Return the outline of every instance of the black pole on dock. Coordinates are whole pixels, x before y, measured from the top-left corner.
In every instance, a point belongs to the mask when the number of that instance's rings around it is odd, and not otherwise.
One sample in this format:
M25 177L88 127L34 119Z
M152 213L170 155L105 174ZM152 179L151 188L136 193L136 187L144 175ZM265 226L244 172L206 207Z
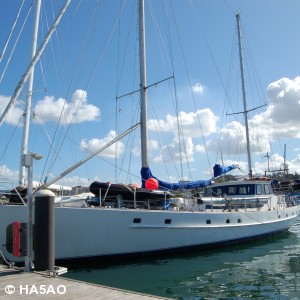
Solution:
M35 195L35 207L34 244L34 267L36 271L54 271L55 265L55 220L54 199L55 195L51 191L45 190L40 190Z

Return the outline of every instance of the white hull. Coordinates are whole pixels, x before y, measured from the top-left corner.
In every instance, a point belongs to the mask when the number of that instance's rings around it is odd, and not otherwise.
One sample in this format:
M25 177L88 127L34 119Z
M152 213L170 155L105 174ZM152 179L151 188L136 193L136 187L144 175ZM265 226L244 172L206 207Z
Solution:
M117 255L126 255L192 247L225 244L245 239L254 239L259 237L288 229L299 214L300 207L295 206L277 210L266 211L232 212L188 211L184 212L157 210L138 210L99 208L81 208L55 207L55 259L70 259ZM14 261L18 260L7 252L4 245L7 225L15 221L26 221L27 207L23 206L0 205L0 239L1 250L7 259ZM140 223L135 223L133 219L140 219ZM212 224L206 224L208 219Z

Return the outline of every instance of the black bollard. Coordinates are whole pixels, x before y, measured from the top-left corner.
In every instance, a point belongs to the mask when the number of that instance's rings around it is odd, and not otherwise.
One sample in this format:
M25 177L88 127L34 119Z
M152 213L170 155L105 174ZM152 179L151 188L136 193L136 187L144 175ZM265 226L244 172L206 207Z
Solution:
M34 234L34 267L35 271L54 271L55 263L55 222L54 199L55 195L50 191L46 190L42 190L35 193Z

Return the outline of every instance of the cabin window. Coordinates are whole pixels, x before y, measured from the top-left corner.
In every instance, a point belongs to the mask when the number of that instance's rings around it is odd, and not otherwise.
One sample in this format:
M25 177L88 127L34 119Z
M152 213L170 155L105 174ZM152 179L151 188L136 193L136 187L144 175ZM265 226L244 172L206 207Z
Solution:
M239 194L242 195L246 195L247 193L247 187L245 186L243 186L239 188Z
M288 217L288 214L286 214L286 217Z
M206 224L211 224L211 220L206 220Z
M265 194L271 194L271 190L269 185L265 184L264 187Z
M258 184L256 187L256 193L259 195L263 194L262 193L262 185Z
M281 217L279 214L278 216L279 220Z
M230 186L228 189L228 194L231 195L235 195L237 190L237 188L233 186Z
M241 219L238 219L237 222L240 223L241 223Z
M216 193L218 195L222 195L222 189L221 188L217 188Z
M133 223L141 223L141 218L134 218L133 221Z
M165 219L165 224L171 224L171 219Z
M211 197L212 195L212 189L210 188L205 188L204 191L204 195L207 197Z
M230 219L226 219L226 222L227 224L230 223Z
M211 189L207 189L205 195L206 196L208 197L213 196L220 196L224 194L224 192L222 188L220 187L215 187Z
M215 187L212 189L213 195L220 196L225 194L228 195L252 195L256 193L256 185L254 184L248 184L246 185L236 186L231 186ZM207 192L205 196L209 196Z

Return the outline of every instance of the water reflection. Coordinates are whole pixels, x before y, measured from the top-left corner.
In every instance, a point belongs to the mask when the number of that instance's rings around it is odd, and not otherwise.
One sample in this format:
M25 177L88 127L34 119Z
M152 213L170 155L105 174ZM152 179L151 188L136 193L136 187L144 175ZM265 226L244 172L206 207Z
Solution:
M300 299L300 289L300 255L299 250L300 238L299 219L288 232L278 237L212 251L202 251L197 253L162 257L136 261L129 261L115 264L109 263L95 263L82 266L69 266L69 271L65 276L71 278L104 285L177 299L247 299L251 298L262 299Z

